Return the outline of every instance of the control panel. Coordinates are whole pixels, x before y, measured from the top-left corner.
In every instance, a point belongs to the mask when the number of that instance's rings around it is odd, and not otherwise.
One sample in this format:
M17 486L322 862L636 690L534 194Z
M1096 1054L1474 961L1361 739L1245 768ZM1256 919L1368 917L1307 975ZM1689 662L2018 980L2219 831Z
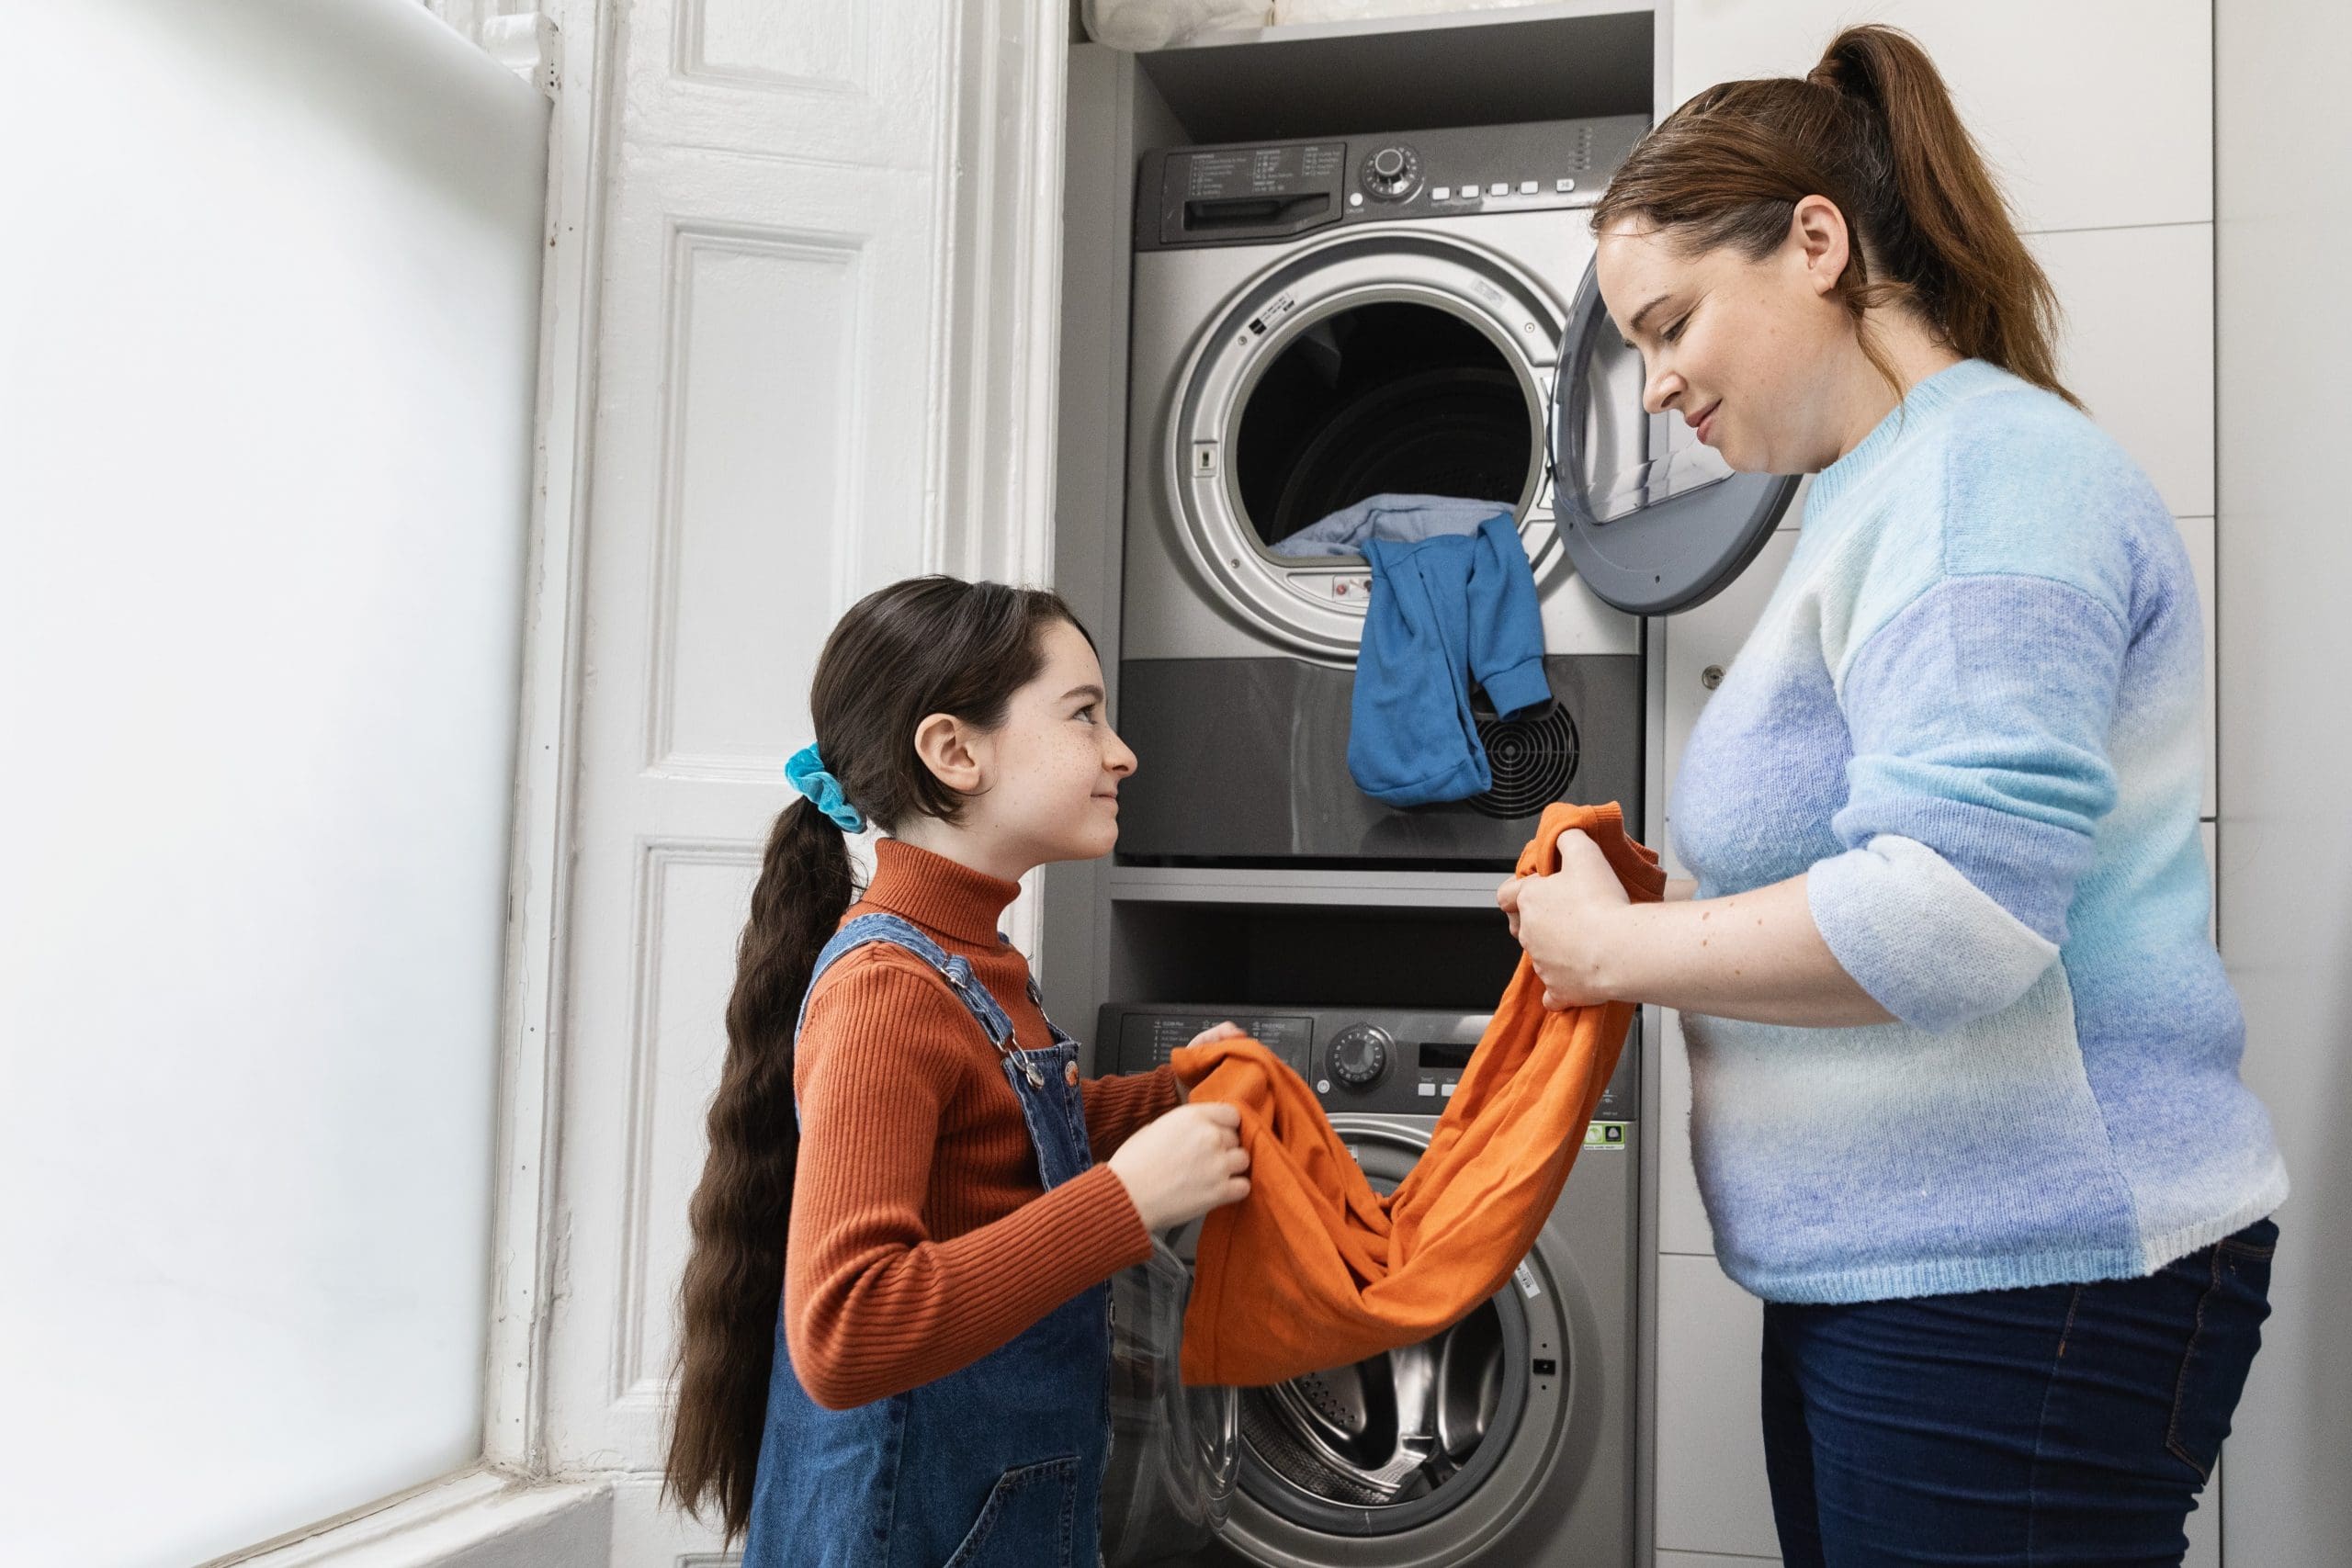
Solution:
M1408 133L1165 150L1147 154L1139 176L1136 241L1138 249L1273 243L1340 224L1589 206L1648 124L1640 115L1589 119L1426 130Z
M1488 1015L1388 1009L1178 1007L1112 1003L1101 1010L1097 1070L1122 1073L1145 1072L1168 1064L1174 1051L1221 1021L1230 1020L1271 1049L1308 1084L1327 1111L1438 1116L1454 1094L1488 1022ZM1639 1038L1638 1014L1615 1072L1596 1112L1588 1145L1621 1146L1637 1113L1636 1080Z

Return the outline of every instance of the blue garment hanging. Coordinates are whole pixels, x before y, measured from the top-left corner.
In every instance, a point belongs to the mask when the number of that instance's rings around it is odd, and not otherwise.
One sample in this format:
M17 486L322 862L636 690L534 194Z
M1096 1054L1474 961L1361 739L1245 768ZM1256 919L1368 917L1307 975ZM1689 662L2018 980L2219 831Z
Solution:
M1471 709L1471 684L1481 686L1497 713L1507 717L1541 706L1552 698L1544 666L1544 647L1532 569L1509 512L1491 509L1474 533L1397 541L1373 535L1362 546L1374 580L1355 673L1348 757L1351 775L1365 793L1391 806L1407 807L1466 798L1491 788L1492 773Z

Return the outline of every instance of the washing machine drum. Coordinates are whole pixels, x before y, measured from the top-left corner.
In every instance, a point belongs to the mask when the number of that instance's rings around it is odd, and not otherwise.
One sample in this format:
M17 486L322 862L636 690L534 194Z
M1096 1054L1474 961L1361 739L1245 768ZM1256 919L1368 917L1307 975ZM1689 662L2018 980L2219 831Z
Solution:
M1430 1562L1433 1547L1472 1553L1546 1496L1573 1495L1589 1447L1568 1439L1579 1384L1576 1363L1598 1348L1563 1306L1575 1277L1540 1248L1511 1283L1439 1336L1381 1356L1264 1388L1183 1391L1195 1411L1159 1418L1157 1433L1120 1419L1122 1377L1114 1371L1114 1455L1104 1496L1107 1568L1154 1562L1216 1538L1238 1561L1271 1568L1302 1568L1338 1560L1381 1568ZM1341 1128L1374 1187L1391 1191L1425 1150L1427 1134L1399 1128ZM1172 1367L1177 1323L1163 1313L1155 1321L1158 1362ZM1137 1304L1123 1301L1115 1322L1132 1336ZM1155 1299L1175 1302L1179 1292L1163 1286ZM1170 1377L1144 1379L1173 1392Z

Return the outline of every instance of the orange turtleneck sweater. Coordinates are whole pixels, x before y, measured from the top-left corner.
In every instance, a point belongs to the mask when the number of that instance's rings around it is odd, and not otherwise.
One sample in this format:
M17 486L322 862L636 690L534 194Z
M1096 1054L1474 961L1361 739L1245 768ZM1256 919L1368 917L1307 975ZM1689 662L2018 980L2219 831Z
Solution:
M1173 1070L1085 1081L1081 1091L1094 1168L1046 1193L1018 1101L980 1025L931 967L902 949L874 943L843 957L822 977L810 1000L794 1068L802 1123L787 1248L785 1315L794 1371L819 1404L843 1409L903 1391L958 1370L1006 1343L1069 1298L1149 1256L1150 1239L1121 1180L1102 1161L1132 1133L1181 1102ZM1013 1022L1018 1049L1040 1049L1053 1043L1044 1015L1028 998L1026 959L997 937L997 921L1019 887L934 853L885 838L870 887L843 919L884 911L910 919L952 953L961 953Z

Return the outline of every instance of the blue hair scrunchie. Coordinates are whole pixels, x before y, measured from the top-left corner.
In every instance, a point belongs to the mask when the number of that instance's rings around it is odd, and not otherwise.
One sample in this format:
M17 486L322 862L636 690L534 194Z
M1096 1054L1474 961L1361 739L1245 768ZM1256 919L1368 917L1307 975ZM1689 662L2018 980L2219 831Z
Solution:
M794 754L784 768L786 778L798 791L846 833L863 832L866 822L857 808L847 801L838 780L823 767L817 746L813 742Z

